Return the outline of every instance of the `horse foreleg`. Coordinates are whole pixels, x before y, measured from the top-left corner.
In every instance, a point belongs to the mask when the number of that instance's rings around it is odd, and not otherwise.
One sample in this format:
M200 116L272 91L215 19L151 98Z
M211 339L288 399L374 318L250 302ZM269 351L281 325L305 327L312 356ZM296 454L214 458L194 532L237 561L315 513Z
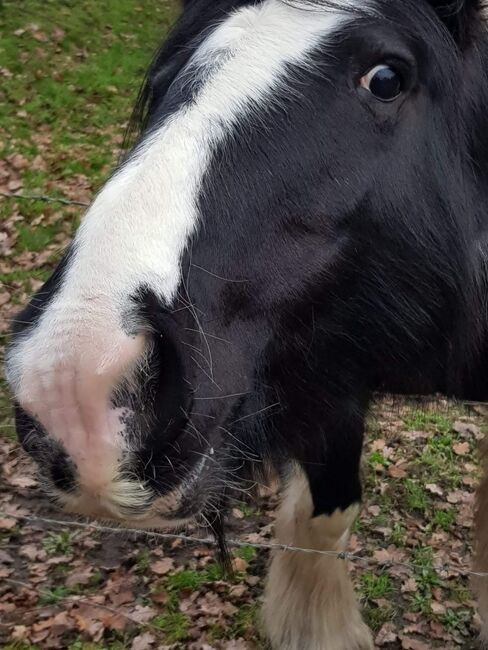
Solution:
M369 650L373 647L371 635L361 616L345 561L336 557L295 551L280 550L274 554L265 591L264 624L273 648L277 650ZM278 541L283 544L322 551L342 552L346 549L350 529L359 511L359 504L353 504L345 510L338 509L330 515L314 516L314 507L307 476L297 469L289 479L276 523L276 533Z

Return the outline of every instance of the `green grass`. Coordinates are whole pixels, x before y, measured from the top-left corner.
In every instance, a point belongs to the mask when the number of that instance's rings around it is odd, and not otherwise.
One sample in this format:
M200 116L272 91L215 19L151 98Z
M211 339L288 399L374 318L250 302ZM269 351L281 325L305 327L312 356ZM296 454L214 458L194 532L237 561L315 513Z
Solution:
M433 588L440 585L440 579L438 574L433 567L433 555L432 548L428 547L418 547L412 551L412 563L416 565L414 572L414 576L417 584L417 592L412 595L411 602L412 610L427 614L431 613L432 592Z
M366 600L376 600L381 598L385 598L392 592L392 584L390 576L385 573L375 573L365 572L361 577L361 593Z
M47 534L43 542L43 547L49 555L66 555L71 553L72 549L72 533L67 530L63 530L58 533L51 532Z
M141 549L137 555L135 566L138 573L145 573L149 570L151 558L150 552L146 549Z
M235 616L227 636L230 638L235 638L246 637L249 633L253 633L259 626L258 619L259 621L259 605L256 603L249 603L241 606Z
M65 586L59 585L51 588L43 589L39 598L39 605L42 606L55 605L64 601L69 595L78 594L81 590L77 587L69 588Z
M375 450L369 454L368 459L369 464L374 468L378 465L383 465L381 466L387 467L390 465L390 461L387 460L379 450Z
M36 192L58 196L69 194L69 189L80 184L93 194L107 177L119 157L121 140L145 72L156 49L163 40L179 11L177 0L45 0L1 0L0 5L0 66L9 72L0 80L0 159L19 154L26 159L26 165L18 172L23 184L21 191L25 193ZM69 236L77 226L82 210L32 201L16 202L0 199L0 224L9 221L17 204L19 217L12 229L17 234L12 256L3 258L0 283L10 293L12 304L24 304L26 295L32 294L32 280L46 281L59 258L62 245L33 268L18 261L18 255L43 252L61 232ZM14 438L8 392L0 378L0 436ZM34 163L39 157L43 163L40 167ZM2 335L0 346L7 341Z
M15 428L14 423L13 410L8 389L5 380L0 377L0 437L12 440L15 439Z
M424 411L416 410L409 413L409 414L405 419L405 423L408 429L414 431L435 431L438 433L447 433L451 430L452 422L450 418L443 414L427 410Z
M168 591L191 591L196 590L203 586L206 583L222 579L222 570L216 563L211 563L201 570L194 570L190 569L177 572L168 576L166 583Z
M433 523L436 526L446 531L450 531L455 522L456 514L453 508L449 508L448 510L437 510L434 512Z
M22 154L30 164L39 153L43 159L46 169L35 169L29 164L22 171L23 191L40 191L54 195L63 193L63 181L72 180L74 175L84 175L94 190L103 182L117 158L117 150L144 74L155 51L179 12L176 0L140 1L128 0L22 0L22 11L17 0L4 0L0 5L0 60L10 76L2 78L0 99L0 155ZM43 225L30 230L29 221L45 212L52 212L55 208L41 203L27 202L22 204L22 215L25 220L18 225L19 238L15 248L19 251L41 251L56 233L56 227ZM9 217L12 203L0 200L0 221ZM43 139L48 138L48 145L42 145Z
M409 510L424 513L428 506L428 498L426 494L422 483L413 479L406 479L403 484L405 492L405 498L406 504Z
M238 548L235 552L235 555L249 563L255 558L257 553L256 549L252 546L248 546L246 545Z
M189 625L189 618L179 611L170 611L153 618L151 624L160 629L164 634L165 639L167 643L171 644L180 642L186 639L188 635Z
M386 623L393 619L394 613L392 608L383 604L378 606L375 601L388 599L392 595L394 588L391 577L387 573L365 572L360 577L360 591L364 605L364 615L367 622L373 631L377 631Z
M90 151L91 157L82 161L68 156L68 162L59 161L59 170L69 172L98 172L110 158L110 150L104 153L89 149L91 144L102 145L107 142L107 130L124 123L153 49L159 44L177 13L176 2L161 0L156 2L125 0L84 0L82 4L76 0L23 0L21 12L17 0L4 0L0 7L0 29L2 33L0 56L2 64L14 75L2 83L5 99L0 105L0 123L10 130L12 139L25 140L23 154L35 154L37 148L30 138L36 129L48 125L54 142L67 154L70 146L81 144ZM29 27L33 22L46 40L40 43ZM18 117L19 106L29 119ZM23 28L26 32L14 34Z

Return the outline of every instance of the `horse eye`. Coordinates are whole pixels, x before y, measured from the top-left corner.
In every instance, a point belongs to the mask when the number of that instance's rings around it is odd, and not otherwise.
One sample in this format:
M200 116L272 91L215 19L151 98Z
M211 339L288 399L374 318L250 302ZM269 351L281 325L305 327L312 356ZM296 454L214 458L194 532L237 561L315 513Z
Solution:
M378 65L370 70L367 74L362 77L360 81L360 85L370 91L374 97L384 102L391 102L399 97L403 90L403 81L402 77L398 71L388 65Z

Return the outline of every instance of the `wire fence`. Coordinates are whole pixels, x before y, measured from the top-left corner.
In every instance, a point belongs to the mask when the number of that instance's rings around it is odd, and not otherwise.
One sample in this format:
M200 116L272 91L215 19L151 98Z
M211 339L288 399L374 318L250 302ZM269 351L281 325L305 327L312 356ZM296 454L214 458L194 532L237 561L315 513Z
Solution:
M88 207L90 203L70 199L63 197L56 197L40 194L19 194L1 191L0 196L6 199L13 200L18 200L35 201L47 203L57 203L65 205L70 205L82 207Z
M399 567L415 572L423 571L427 569L435 571L442 578L446 573L450 576L488 578L488 572L475 571L466 566L462 566L451 563L437 563L422 564L410 562L384 560L371 556L365 556L345 551L322 550L296 546L277 542L254 542L229 538L225 543L231 548L247 548L251 547L258 551L266 550L273 551L283 551L331 558L341 561L347 561L368 566L375 566L384 570ZM202 545L217 547L219 543L212 537L200 537L179 533L166 533L134 528L126 528L101 525L94 522L87 522L55 519L33 515L18 515L0 511L0 518L11 519L19 522L42 523L52 526L82 530L89 530L97 533L116 534L127 537L130 533L144 538L162 541L173 541L178 540L190 544Z

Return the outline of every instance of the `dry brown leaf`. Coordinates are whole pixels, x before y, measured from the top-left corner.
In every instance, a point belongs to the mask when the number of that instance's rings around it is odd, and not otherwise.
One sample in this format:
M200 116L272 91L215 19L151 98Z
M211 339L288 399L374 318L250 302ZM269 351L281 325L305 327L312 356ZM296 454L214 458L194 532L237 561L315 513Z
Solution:
M91 578L93 574L94 568L90 565L85 567L71 573L66 579L65 583L67 587L73 587L77 585L85 585L89 583Z
M121 605L129 603L134 601L134 593L130 590L127 590L114 593L109 593L108 596L111 602L115 607L119 607Z
M395 628L394 624L390 623L385 623L382 627L378 633L376 637L375 642L377 646L382 646L391 643L395 642L398 638Z
M421 641L411 638L407 637L403 637L401 642L403 643L401 647L405 650L432 650L432 646L430 644L428 645Z
M174 570L174 560L170 558L164 558L154 562L150 564L152 572L158 575L167 575L170 571Z
M464 437L470 438L481 439L484 437L480 430L478 426L471 422L456 421L453 425L453 430L457 433Z
M132 620L137 622L143 624L147 623L159 613L154 609L149 606L136 605L134 609L130 611L130 616Z
M248 564L244 559L237 557L232 560L232 566L233 570L239 573L244 573L246 572L248 568Z
M132 641L131 650L146 650L152 647L156 641L156 639L150 632L146 632L141 635L135 637Z
M428 491L434 495L443 496L443 491L437 484L431 483L425 486Z
M388 474L393 478L406 478L408 474L407 473L404 469L396 465L391 465L388 469Z
M468 442L465 442L461 443L457 443L453 445L453 450L456 455L460 456L464 456L470 453L470 446Z
M416 593L418 589L417 581L413 578L409 578L402 584L401 588L401 592L404 593Z
M443 604L436 601L432 601L431 605L431 609L433 613L437 615L441 615L445 613L446 612L446 608Z

